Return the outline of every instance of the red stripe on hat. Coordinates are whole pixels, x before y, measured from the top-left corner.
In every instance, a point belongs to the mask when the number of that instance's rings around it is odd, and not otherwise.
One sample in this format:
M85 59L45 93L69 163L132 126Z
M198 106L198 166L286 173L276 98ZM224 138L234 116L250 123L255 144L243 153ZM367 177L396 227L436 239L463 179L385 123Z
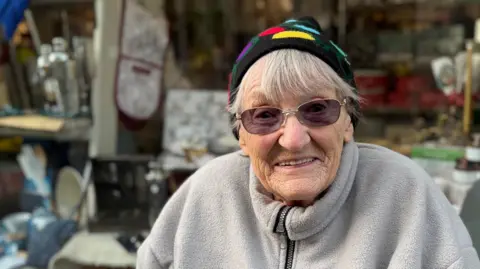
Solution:
M265 36L275 34L286 30L282 27L273 27L271 28L270 28L266 30L259 34L259 36Z

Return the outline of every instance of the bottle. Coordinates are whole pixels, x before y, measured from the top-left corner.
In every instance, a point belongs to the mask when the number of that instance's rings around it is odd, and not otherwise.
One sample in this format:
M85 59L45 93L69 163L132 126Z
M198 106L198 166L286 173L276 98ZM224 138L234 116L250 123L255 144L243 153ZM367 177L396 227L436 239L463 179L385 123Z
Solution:
M42 44L40 48L40 54L37 59L36 66L36 70L33 83L35 90L35 94L40 96L40 104L46 112L50 112L50 105L48 102L47 93L45 89L44 84L50 73L50 66L48 58L50 53L52 52L52 47L48 44Z
M52 46L48 44L43 44L41 47L40 55L37 59L37 71L38 81L41 86L44 98L44 108L45 112L50 113L56 113L62 109L62 105L58 82L54 76L53 78L52 70L49 58L52 51Z
M154 227L152 226L166 203L168 199L168 180L169 174L162 170L163 159L159 162L154 161L148 164L149 170L148 174L145 175L145 179L147 183L149 190L148 197L149 199L148 220L150 227Z
M75 67L73 63L70 59L67 53L67 43L62 37L56 37L52 40L53 50L49 57L52 73L52 78L56 79L61 99L59 108L60 108L58 112L66 116L73 116L78 114L79 110L78 85L77 87L75 76Z
M49 71L50 66L49 61L49 56L52 51L52 46L48 44L42 44L40 48L40 55L37 59L37 70L39 78L39 79L43 80L46 76Z
M90 115L90 98L91 80L89 74L87 61L86 48L86 43L84 38L80 37L74 37L72 42L73 42L73 56L75 61L76 71L76 77L78 85L80 111L82 115Z

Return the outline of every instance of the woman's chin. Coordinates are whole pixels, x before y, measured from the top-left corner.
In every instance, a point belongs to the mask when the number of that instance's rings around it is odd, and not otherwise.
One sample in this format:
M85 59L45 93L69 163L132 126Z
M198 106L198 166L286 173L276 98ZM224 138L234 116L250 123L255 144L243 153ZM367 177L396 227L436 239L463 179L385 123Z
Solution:
M314 191L311 190L313 189L308 189L302 190L297 188L293 193L292 190L288 190L284 192L283 191L281 195L278 196L282 197L281 200L285 205L292 206L307 206L312 205L315 201L316 198L320 192Z
M310 206L314 204L315 200L296 200L294 201L288 201L282 202L287 206L291 206L306 207Z

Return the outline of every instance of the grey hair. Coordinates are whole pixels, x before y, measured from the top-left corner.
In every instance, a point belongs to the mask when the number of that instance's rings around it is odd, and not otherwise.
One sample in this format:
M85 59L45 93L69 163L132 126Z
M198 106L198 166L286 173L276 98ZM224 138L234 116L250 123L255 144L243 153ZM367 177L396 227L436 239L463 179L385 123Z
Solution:
M295 98L309 96L315 96L324 91L335 89L337 98L351 100L360 101L359 96L355 93L354 88L347 83L327 64L317 57L309 53L293 49L284 49L271 52L262 57L264 61L264 68L260 78L261 82L260 87L255 89L264 95L269 102L276 104L287 98ZM247 82L252 75L254 67L261 61L257 60L247 71L242 80L238 88L237 97L232 105L228 109L232 115L237 115L241 113L242 107L242 102L245 95L245 90ZM360 111L348 102L346 107L348 113L351 115L360 116ZM237 119L232 127L239 128L239 122Z

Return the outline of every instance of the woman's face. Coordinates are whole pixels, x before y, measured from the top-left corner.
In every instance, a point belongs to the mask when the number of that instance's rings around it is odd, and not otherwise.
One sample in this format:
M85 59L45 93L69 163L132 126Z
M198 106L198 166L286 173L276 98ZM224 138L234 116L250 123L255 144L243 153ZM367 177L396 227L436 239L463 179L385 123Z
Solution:
M285 123L278 131L265 135L257 135L248 133L242 126L240 130L240 145L242 149L250 158L255 174L268 192L272 193L275 199L283 202L288 205L307 206L313 204L318 195L328 187L335 178L339 165L344 142L351 141L353 134L353 127L344 106L337 122L331 125L320 127L310 127L302 125L295 116L289 115ZM272 104L267 102L264 96L255 90L260 86L263 64L259 63L251 67L256 69L245 83L242 108L247 109L262 106L273 106L283 109L295 109L301 104L312 99L337 99L334 90L319 89L319 94L315 96L306 96L302 98L289 98L278 104ZM306 164L296 165L290 161L299 161L307 159L314 160Z

